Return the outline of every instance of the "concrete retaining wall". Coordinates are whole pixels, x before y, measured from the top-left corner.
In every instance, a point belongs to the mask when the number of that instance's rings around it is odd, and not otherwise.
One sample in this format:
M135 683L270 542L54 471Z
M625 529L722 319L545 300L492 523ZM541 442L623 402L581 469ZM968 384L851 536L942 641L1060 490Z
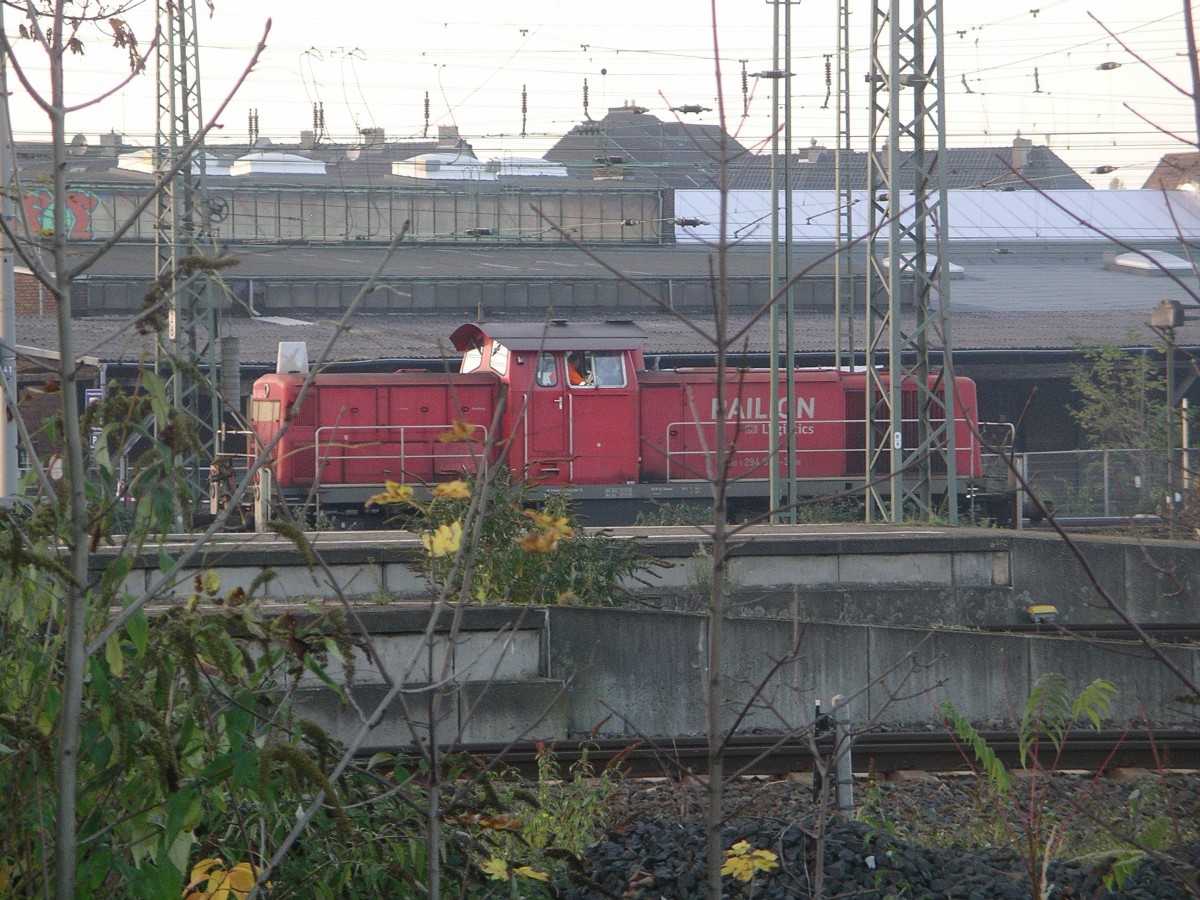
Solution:
M1053 535L976 529L863 528L777 527L752 529L732 548L731 584L734 614L755 617L798 615L809 621L829 623L974 627L1028 622L1027 606L1048 603L1058 608L1060 623L1078 625L1117 623L1120 619L1105 603L1073 551ZM213 545L166 595L177 602L191 593L194 573L210 567L218 569L226 589L239 584L246 588L268 567L276 574L258 595L281 603L333 596L329 575L347 596L379 600L428 600L428 586L415 565L422 557L415 537L399 533L369 535L321 534L316 541L330 572L303 567L290 543L260 537L244 546ZM1136 620L1145 623L1200 623L1200 543L1088 537L1075 542L1101 586ZM630 584L653 607L686 610L695 604L695 585L704 582L707 559L696 553L702 544L692 529L620 529L666 567L653 569L646 584ZM130 593L141 594L157 575L158 558L147 556L126 580Z
M1099 677L1118 685L1112 720L1145 717L1160 723L1193 721L1194 706L1177 701L1184 688L1168 670L1135 645L880 626L793 623L782 619L727 619L724 637L725 694L722 701L727 726L778 730L800 727L810 721L816 700L828 704L835 693L848 697L852 722L903 725L937 720L939 704L946 700L974 721L1009 721L1017 718L1035 680L1045 672L1061 672L1075 691ZM457 632L442 630L436 640L434 675L448 673L436 703L439 741L583 737L594 729L606 734L677 735L704 733L708 622L704 616L684 613L553 607L547 610L469 610ZM420 636L425 623L421 612L369 612L372 641L390 676L406 684L402 697L408 716L398 700L363 745L367 751L384 750L409 742L409 721L426 736L430 677ZM309 682L297 701L303 713L348 742L361 722L353 707ZM384 681L364 659L358 661L354 701L367 711L387 692ZM1172 659L1194 679L1200 678L1200 649L1171 649Z
M849 698L853 721L908 724L936 719L938 703L948 700L973 721L1017 717L1036 678L1047 672L1061 672L1077 690L1099 677L1113 681L1119 689L1111 717L1147 716L1163 723L1192 721L1191 707L1175 702L1183 687L1166 669L1129 644L1084 642L1061 638L1016 636L855 625L809 625L796 628L784 620L730 620L725 631L726 710L730 718L751 704L742 727L782 728L809 721L817 699L827 704L836 693ZM618 610L550 609L549 615L551 670L557 677L571 676L567 714L568 728L584 733L612 710L622 719L605 730L681 734L705 731L703 671L708 625L702 616L672 613L634 613ZM1171 650L1174 660L1194 679L1200 675L1200 650Z

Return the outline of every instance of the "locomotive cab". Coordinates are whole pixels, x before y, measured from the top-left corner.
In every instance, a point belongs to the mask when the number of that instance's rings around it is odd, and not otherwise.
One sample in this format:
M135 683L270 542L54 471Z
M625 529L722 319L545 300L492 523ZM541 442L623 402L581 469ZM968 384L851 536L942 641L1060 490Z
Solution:
M498 375L508 388L504 432L510 436L506 459L513 471L522 472L534 483L550 485L624 484L638 479L638 435L631 429L619 424L639 421L638 373L644 369L644 331L628 321L577 325L554 319L547 324L503 323L469 324L458 328L450 339L462 355L462 371L488 371Z

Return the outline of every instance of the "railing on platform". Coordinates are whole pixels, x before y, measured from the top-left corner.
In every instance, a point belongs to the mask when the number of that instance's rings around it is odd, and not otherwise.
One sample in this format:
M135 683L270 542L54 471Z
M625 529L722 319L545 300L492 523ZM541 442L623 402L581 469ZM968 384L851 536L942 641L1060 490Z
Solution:
M863 422L859 419L805 419L796 421L798 438L814 439L824 446L806 445L798 439L796 477L843 478L852 475L862 478L866 458L865 447L857 449L847 437L857 427L859 436L857 443L865 443L862 438ZM667 482L695 480L703 477L714 445L716 424L712 419L670 422L665 429L666 478ZM770 432L769 420L731 420L727 423L731 434L736 429L743 444L732 454L731 465L740 480L767 480L768 450L764 443ZM971 422L964 418L955 419L956 452L973 461L980 452L980 445ZM859 469L850 472L844 461L846 456L857 453L862 458ZM918 419L905 417L902 421L902 431L906 436L916 431ZM743 438L750 435L763 435L764 444L747 447ZM969 476L970 470L959 465L959 477ZM825 462L832 456L841 457L836 463ZM781 434L787 427L780 422ZM787 476L781 462L782 475Z
M415 472L428 471L436 475L454 471L471 472L477 464L479 449L487 445L488 431L486 426L476 424L469 445L460 438L448 443L439 439L457 426L449 423L432 425L360 426L335 425L316 428L313 445L315 481L318 486L323 482L322 474L331 468L352 463L359 467L365 464L377 465L381 484L387 472L396 471L395 481L412 480ZM381 452L368 452L371 447L388 448Z

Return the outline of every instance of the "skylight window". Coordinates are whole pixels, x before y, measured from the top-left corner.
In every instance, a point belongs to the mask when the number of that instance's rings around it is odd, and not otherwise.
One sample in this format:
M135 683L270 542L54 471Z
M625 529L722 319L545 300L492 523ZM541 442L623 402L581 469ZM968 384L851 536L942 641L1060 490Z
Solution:
M946 267L946 273L950 279L960 279L965 277L965 267L948 261ZM910 271L914 268L915 260L912 255L904 254L901 258L901 271ZM932 275L939 259L933 255L926 255L926 273ZM885 268L890 267L890 259L885 257L883 261Z
M1118 254L1106 260L1106 267L1113 270L1145 275L1164 275L1168 273L1190 273L1193 267L1189 261L1165 251L1149 250L1150 251L1129 252Z

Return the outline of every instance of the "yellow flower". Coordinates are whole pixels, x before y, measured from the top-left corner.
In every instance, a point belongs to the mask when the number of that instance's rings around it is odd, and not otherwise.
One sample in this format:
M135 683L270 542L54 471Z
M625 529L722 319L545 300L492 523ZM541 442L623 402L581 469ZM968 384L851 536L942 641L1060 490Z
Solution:
M220 590L221 581L218 572L212 569L208 569L201 575L196 576L197 589L211 595L215 596Z
M483 828L494 830L519 831L523 829L523 824L520 819L505 813L500 813L495 816L490 817L484 816L479 818L478 823Z
M514 874L539 881L544 882L549 882L549 876L545 873L534 869L530 866L522 866L514 869Z
M441 432L438 436L438 441L444 444L456 442L467 441L473 439L475 432L478 426L461 420L457 420L447 429Z
M410 502L413 495L413 490L410 486L389 480L385 480L385 491L369 498L366 502L365 506L380 505L380 506Z
M431 556L440 557L457 552L461 546L463 530L460 521L455 521L447 525L442 525L432 532L427 532L421 535L422 543Z
M499 858L493 857L482 863L481 868L486 875L492 880L506 880L508 876L508 866L507 862Z
M726 861L722 867L721 874L730 875L740 881L749 882L759 870L768 873L778 868L778 859L776 854L767 850L753 849L747 841L743 840L734 844L726 853Z
M531 509L523 510L524 515L530 518L535 526L543 531L555 533L558 537L573 537L575 533L566 516L556 516Z
M553 551L557 545L558 537L557 532L543 531L534 531L528 533L519 540L519 546L527 552L544 554Z
M258 870L249 862L239 862L230 869L226 869L223 861L217 858L206 858L198 862L191 871L191 880L184 890L190 892L185 895L185 900L244 900L252 888L258 876Z
M468 499L470 496L470 490L468 484L462 479L438 484L433 488L432 493L433 497L437 498L458 500L463 499Z

